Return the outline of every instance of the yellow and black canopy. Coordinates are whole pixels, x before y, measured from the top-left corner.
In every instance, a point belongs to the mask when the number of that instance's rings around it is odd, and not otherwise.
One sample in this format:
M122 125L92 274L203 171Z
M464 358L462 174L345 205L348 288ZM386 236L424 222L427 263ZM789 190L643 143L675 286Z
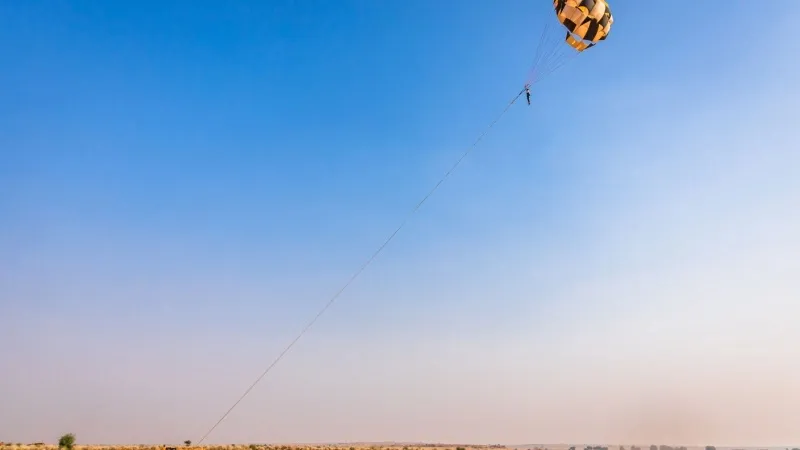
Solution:
M567 44L571 46L579 52L591 47L600 41L605 40L609 33L614 20L606 0L554 0L554 7L557 18L562 25L567 28L566 39Z

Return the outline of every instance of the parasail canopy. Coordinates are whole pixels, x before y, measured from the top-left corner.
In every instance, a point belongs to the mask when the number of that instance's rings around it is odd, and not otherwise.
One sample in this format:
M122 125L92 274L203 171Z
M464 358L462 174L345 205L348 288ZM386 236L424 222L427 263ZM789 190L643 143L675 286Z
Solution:
M556 15L558 20L567 30L565 42L579 52L596 45L599 41L605 40L609 33L614 20L609 6L606 0L553 0Z

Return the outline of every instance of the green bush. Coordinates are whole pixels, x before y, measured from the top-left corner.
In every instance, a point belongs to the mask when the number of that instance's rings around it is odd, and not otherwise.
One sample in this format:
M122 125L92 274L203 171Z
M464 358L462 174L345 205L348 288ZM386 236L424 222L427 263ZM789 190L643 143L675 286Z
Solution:
M58 444L59 449L72 450L75 444L75 434L69 433L60 437Z

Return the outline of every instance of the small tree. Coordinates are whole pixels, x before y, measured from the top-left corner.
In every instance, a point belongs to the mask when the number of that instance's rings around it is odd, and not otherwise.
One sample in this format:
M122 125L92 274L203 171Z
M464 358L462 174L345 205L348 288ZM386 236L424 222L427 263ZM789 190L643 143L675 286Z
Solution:
M72 450L74 446L75 442L75 434L69 433L60 437L58 443L59 449Z
M192 441L190 440L185 440L184 443L187 447L190 446L191 446Z

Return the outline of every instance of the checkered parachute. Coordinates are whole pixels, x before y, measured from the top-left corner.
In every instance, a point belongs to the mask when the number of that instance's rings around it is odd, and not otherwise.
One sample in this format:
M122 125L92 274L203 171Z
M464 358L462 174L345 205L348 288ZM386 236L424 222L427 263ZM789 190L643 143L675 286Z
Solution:
M558 21L567 29L565 42L579 52L591 47L606 39L611 29L614 20L608 3L604 0L554 0L553 4Z
M532 67L529 73L526 85L535 83L557 70L577 55L605 40L610 33L614 20L609 4L606 0L552 0L552 9L546 17ZM555 12L556 21L552 20L552 12Z

